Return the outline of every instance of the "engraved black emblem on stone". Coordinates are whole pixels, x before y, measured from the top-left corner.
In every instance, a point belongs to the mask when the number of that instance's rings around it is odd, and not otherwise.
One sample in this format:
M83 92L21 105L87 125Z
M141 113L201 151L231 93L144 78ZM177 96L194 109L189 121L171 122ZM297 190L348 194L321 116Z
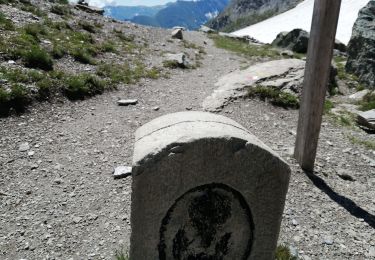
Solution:
M197 187L187 192L179 198L175 202L168 211L162 222L160 230L160 241L158 247L160 260L172 259L177 260L247 260L250 254L253 240L254 226L250 209L242 195L237 191L226 185L213 183Z

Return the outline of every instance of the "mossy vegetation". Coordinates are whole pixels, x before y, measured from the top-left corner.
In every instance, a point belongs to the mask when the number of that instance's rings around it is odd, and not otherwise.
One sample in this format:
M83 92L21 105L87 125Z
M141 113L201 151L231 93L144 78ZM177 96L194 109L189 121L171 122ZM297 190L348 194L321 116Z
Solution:
M249 87L248 90L247 97L257 97L262 100L265 101L269 101L271 104L285 108L292 108L296 109L299 108L299 101L297 97L293 95L275 88L262 86L257 86L253 87Z
M363 85L360 84L359 81L358 77L353 74L348 73L345 69L345 65L347 60L347 58L339 56L335 56L334 59L334 61L337 67L337 76L339 80L345 81L348 86L348 87L356 89L358 91L362 90L364 89Z
M368 111L369 110L375 109L375 91L371 92L370 92L365 95L362 100L358 102L358 103L360 110L364 111Z
M280 57L279 51L275 49L269 45L256 45L237 40L226 37L220 36L216 34L210 34L210 38L214 40L216 47L221 48L243 55L250 57L268 57L276 59Z
M326 99L324 105L323 113L326 114L330 114L331 111L334 107L334 103L328 99Z
M0 13L0 29L4 30L11 31L15 30L15 27L13 22L9 19L1 12Z
M292 255L288 247L284 245L279 245L276 250L275 256L275 260L298 260L298 257Z
M349 135L347 136L351 143L356 144L363 146L368 149L370 150L374 150L375 152L375 142L370 140L364 140L351 135Z

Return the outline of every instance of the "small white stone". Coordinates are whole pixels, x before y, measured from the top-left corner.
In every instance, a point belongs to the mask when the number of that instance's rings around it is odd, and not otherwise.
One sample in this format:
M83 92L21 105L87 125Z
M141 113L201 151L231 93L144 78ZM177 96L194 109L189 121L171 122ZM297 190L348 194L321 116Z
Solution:
M130 176L132 172L132 167L126 166L119 166L115 168L113 174L114 178L117 179L124 178Z
M138 103L138 100L136 99L120 99L122 100L118 100L117 102L119 106L123 106L134 105Z
M24 152L30 149L29 143L25 142L23 143L19 146L19 150L20 152Z
M29 151L28 154L28 156L32 156L36 153L33 151Z
M161 108L157 106L152 109L155 111L157 111Z

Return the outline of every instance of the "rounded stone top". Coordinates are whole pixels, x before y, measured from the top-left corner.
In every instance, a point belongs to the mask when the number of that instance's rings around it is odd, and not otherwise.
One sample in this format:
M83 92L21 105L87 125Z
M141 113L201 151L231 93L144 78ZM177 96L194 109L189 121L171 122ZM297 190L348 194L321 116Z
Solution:
M265 150L285 163L279 156L244 127L236 122L224 116L206 112L191 111L187 112L179 112L162 116L155 119L144 125L137 130L135 136L135 148L133 160L133 165L137 166L139 162L147 158L149 159L162 151L172 147L186 143L191 143L200 139L241 139L262 149Z

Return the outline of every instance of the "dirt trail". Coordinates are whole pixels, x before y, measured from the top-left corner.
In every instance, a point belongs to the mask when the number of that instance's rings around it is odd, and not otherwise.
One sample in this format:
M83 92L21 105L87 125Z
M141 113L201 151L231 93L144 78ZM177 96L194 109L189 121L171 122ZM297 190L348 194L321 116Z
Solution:
M0 119L0 191L6 195L0 195L0 259L113 259L115 250L128 247L130 231L130 212L131 178L114 180L112 176L113 168L119 165L131 165L134 133L139 126L158 116L187 109L200 110L202 102L214 89L214 84L219 77L243 66L244 62L251 63L235 55L214 47L212 41L200 33L186 33L186 39L204 47L206 51L202 66L194 70L173 70L169 79L144 80L138 84L80 102L57 104L45 104L32 108L30 112L22 116ZM317 163L317 174L314 180L323 188L317 188L308 177L299 170L291 156L298 111L276 108L259 101L244 100L235 102L224 109L222 113L247 127L269 146L277 151L291 164L293 171L279 242L288 243L298 250L302 259L374 259L370 256L375 246L375 204L374 200L375 170L365 158L375 158L374 153L360 146L351 144L346 135L364 136L365 134L351 129L338 127L325 120L323 127ZM140 101L136 106L120 107L116 104L117 98L136 98ZM357 180L353 182L342 180L337 174L338 170L346 170ZM28 152L19 152L19 145L24 142L31 144ZM26 155L31 151L36 153L31 156Z

